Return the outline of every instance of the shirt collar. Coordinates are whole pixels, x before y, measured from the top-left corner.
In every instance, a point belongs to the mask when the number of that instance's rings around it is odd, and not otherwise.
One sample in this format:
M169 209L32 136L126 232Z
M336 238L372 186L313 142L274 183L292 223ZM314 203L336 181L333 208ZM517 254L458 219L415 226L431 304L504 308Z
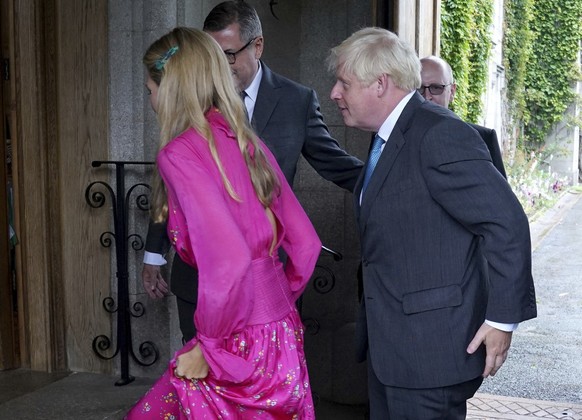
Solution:
M261 64L259 60L259 67L257 72L254 78L249 86L244 90L248 98L252 100L253 103L255 103L257 98L261 80L262 78L263 72Z
M413 96L415 92L414 90L408 94L400 101L381 126L377 133L381 138L387 141L391 134L403 110Z

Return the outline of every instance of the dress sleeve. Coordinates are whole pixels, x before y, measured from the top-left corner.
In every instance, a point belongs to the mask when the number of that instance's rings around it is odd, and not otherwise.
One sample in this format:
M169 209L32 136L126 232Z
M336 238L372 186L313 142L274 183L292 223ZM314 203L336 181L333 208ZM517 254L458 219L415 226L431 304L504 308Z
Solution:
M304 290L312 274L316 263L321 251L321 242L310 220L287 182L274 157L267 148L263 147L281 182L281 188L280 193L272 209L282 227L278 245L282 247L287 255L285 271L294 299L298 298Z
M162 150L158 156L158 166L168 192L169 212L178 211L183 215L183 226L178 226L188 232L175 232L184 238L186 247L191 247L199 272L198 302L195 320L198 332L197 337L181 351L186 351L199 342L205 357L213 372L218 378L238 382L245 380L252 372L252 367L244 360L227 352L223 347L224 339L244 326L250 312L252 295L246 281L251 261L251 251L227 203L221 180L204 165L201 158L191 154Z

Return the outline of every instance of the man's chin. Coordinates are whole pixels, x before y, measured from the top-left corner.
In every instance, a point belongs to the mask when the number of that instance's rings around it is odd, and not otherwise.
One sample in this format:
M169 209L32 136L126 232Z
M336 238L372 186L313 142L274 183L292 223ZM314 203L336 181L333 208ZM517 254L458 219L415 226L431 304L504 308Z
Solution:
M241 92L244 90L244 86L242 86L241 80L233 73L232 75L237 91Z
M346 114L348 113L342 113L343 121L344 121L344 125L348 127L355 127L354 121Z

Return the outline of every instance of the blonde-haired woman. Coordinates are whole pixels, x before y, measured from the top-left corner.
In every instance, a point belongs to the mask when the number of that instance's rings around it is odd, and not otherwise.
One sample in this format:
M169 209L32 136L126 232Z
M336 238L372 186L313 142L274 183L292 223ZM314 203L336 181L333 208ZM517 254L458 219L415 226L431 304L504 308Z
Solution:
M321 248L321 243L312 225L291 190L271 153L252 132L233 82L230 68L222 50L210 36L201 31L185 28L177 28L152 44L144 56L151 102L161 125L160 149L157 158L158 179L154 183L153 216L156 221L168 220L168 234L176 251L185 262L197 267L199 274L198 302L195 317L197 336L178 351L166 372L128 414L129 419L160 418L216 419L220 418L313 419L314 412L303 348L303 326L294 305L310 278ZM284 269L278 257L279 246L289 256Z

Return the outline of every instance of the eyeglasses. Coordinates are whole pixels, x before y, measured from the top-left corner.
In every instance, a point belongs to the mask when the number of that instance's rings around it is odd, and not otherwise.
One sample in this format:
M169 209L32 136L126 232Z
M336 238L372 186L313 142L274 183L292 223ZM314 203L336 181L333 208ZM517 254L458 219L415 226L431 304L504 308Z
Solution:
M241 48L235 52L224 52L226 56L229 63L230 65L235 64L236 60L236 55L238 54L250 46L257 38L258 37L254 37L246 44Z
M451 85L450 83L448 84L440 85L442 84L436 84L424 85L417 89L420 94L424 96L426 89L428 89L431 95L436 95L434 96L441 95L444 91L445 87Z

